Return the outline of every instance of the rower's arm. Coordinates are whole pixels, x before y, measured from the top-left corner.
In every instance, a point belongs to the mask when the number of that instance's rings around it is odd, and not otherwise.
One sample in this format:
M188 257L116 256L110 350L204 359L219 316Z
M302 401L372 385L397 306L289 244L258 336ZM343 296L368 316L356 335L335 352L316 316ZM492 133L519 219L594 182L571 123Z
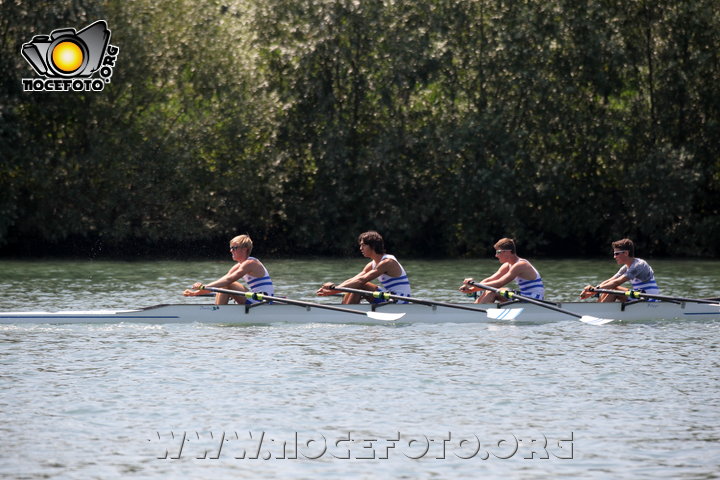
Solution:
M508 264L503 264L494 274L476 283L483 283L481 284L492 286L496 288L503 286L505 284L496 284L497 279L502 278L509 269ZM482 290L481 288L470 285L466 282L471 281L476 281L472 278L467 278L463 281L463 285L460 286L459 291L466 293L470 293Z
M366 278L373 279L382 274L375 269L372 269L372 262L369 262L363 269L361 272L337 285L341 287L356 288L361 287L369 282L369 280L363 280ZM327 296L336 294L341 292L332 288L332 282L327 282L320 287L315 293L319 296Z
M600 283L597 287L603 289L614 289L618 287L624 283L631 281L627 276L623 275L617 277L612 277Z
M368 283L383 274L390 274L388 271L390 267L389 263L392 259L386 259L377 264L377 265L373 270L372 266L372 262L368 263L361 273L354 277L343 282L340 286L347 287L360 286Z
M497 288L501 288L511 282L517 275L516 271L515 266L509 268L508 264L503 264L497 272L490 277L480 282L480 283Z
M264 271L259 264L257 260L252 259L248 259L235 265L229 270L227 274L219 279L205 285L207 287L226 287L238 281L247 274L249 274L255 277L259 277L263 275Z
M227 287L244 275L243 270L240 264L236 264L230 269L226 275L216 280L206 284L199 281L194 283L191 289L186 289L183 293L184 296L197 296L211 293L210 291L205 289L205 287Z

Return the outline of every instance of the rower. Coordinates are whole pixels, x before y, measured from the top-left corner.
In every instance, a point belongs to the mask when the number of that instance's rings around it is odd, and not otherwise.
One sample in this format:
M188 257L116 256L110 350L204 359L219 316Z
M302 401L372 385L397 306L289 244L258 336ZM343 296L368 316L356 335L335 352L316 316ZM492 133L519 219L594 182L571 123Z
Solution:
M227 274L219 279L207 284L196 282L191 289L187 289L183 292L183 296L196 296L211 293L205 287L217 287L244 292L249 291L266 295L274 295L274 287L268 271L259 259L250 256L253 246L251 238L247 235L238 235L231 240L229 249L233 259L237 263L229 270ZM230 295L226 293L217 293L215 297L215 305L228 304L230 297L240 304L258 303L258 301L235 295ZM247 287L239 282L242 277Z
M496 272L478 283L499 289L512 282L516 282L520 290L518 294L538 300L544 300L544 283L537 269L527 260L517 256L515 241L511 238L502 238L493 245L495 256L502 264ZM501 302L505 299L498 293L488 290L483 290L483 293L478 296L475 303L486 303ZM465 293L473 293L483 289L466 283L474 280L467 277L459 290Z
M382 236L377 231L367 231L358 236L359 249L362 255L372 260L358 274L346 280L337 286L364 290L369 292L378 291L387 292L393 295L411 297L410 283L406 272L395 256L386 253ZM329 282L322 285L315 293L319 296L327 296L339 293L339 290L332 289L333 283ZM342 304L360 303L362 295L355 293L345 293ZM370 282L376 279L380 282L379 286ZM373 299L374 302L380 302L382 299ZM408 303L402 301L396 303Z
M630 282L633 290L639 291L650 294L659 294L660 290L655 279L654 271L646 261L634 257L634 245L631 239L626 238L612 242L613 255L617 264L622 266L615 275L594 287L590 285L586 286L580 296L581 300L597 295L590 289L594 288L627 291L627 287L621 287L623 283ZM602 293L599 297L599 302L626 302L629 298L625 295Z

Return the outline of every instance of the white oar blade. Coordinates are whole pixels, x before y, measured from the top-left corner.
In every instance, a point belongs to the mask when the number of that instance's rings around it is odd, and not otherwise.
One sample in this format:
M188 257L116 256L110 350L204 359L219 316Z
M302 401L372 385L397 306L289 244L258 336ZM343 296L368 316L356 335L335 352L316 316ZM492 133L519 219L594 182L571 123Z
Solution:
M610 322L614 321L614 319L608 318L601 318L585 315L583 315L580 319L582 322L594 325L603 325Z
M489 318L493 319L508 320L512 320L522 313L523 308L514 308L512 309L487 309L486 313Z
M403 313L393 313L377 312L372 311L365 313L368 317L376 320L389 321L394 321L399 319L406 315Z

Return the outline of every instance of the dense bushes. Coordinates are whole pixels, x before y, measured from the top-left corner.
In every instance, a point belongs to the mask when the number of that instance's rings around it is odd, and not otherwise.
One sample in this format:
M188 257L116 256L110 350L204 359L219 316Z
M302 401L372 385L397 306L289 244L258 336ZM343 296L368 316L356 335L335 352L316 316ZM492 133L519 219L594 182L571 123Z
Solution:
M630 235L647 255L716 255L720 254L720 18L715 1L501 1L419 0L414 2L261 0L227 1L16 0L0 2L0 67L4 73L0 88L0 240L6 253L37 244L103 245L114 254L132 246L211 244L243 231L278 253L342 254L352 250L359 231L378 228L398 253L435 256L483 254L498 236L514 235L529 255L589 255L606 252L610 240ZM102 93L23 93L20 79L35 75L19 54L22 43L60 27L82 27L97 19L106 19L120 53L112 81Z

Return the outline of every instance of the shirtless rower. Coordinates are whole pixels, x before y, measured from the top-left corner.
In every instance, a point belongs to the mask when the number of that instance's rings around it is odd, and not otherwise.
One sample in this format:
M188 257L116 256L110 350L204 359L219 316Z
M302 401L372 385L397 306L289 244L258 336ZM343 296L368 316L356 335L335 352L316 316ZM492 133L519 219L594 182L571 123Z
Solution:
M517 256L514 239L508 238L503 238L494 244L496 258L502 263L499 269L492 275L479 282L485 285L497 288L502 288L514 280L520 288L519 294L539 300L544 300L544 284L540 275L530 262ZM467 278L459 289L462 293L470 293L483 290L474 303L491 303L501 301L505 298L493 292L467 284L473 278Z
M370 292L378 290L395 295L410 297L411 293L410 283L406 272L395 256L385 253L383 237L376 231L368 231L361 234L358 238L359 247L362 255L371 260L358 274L336 286L365 290ZM331 288L332 283L326 283L315 293L319 296L328 296L340 292ZM362 295L355 293L344 293L343 304L359 303ZM379 282L379 286L370 282L376 279Z
M253 246L251 238L247 235L240 235L231 239L229 247L233 260L237 262L224 276L210 283L195 282L191 289L187 289L183 292L183 296L196 296L211 293L203 287L217 287L227 289L243 291L250 291L267 295L274 295L274 287L270 276L264 265L256 258L250 256ZM218 293L215 297L215 305L228 304L230 295L223 293ZM256 303L256 300L249 300L239 296L231 296L239 304ZM246 282L247 288L239 282L240 278Z

